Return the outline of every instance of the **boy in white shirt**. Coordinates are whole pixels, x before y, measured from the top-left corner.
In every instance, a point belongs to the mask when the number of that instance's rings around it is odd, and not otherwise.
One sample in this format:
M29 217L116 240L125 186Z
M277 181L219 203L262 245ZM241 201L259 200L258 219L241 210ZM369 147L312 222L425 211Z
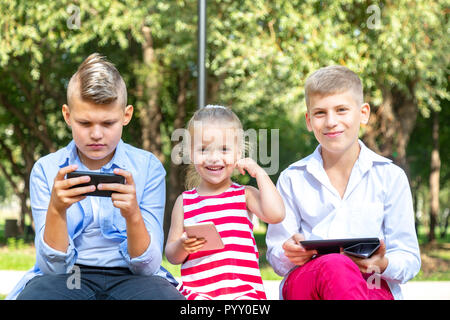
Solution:
M361 81L355 73L343 66L329 66L316 71L307 80L305 86L305 96L307 108L306 119L308 130L312 131L320 144L313 154L291 165L281 173L277 185L286 206L286 217L283 222L269 226L266 238L268 248L267 259L278 274L285 277L280 287L283 299L402 299L399 283L405 283L416 275L420 268L420 255L414 224L412 198L406 174L390 160L378 155L366 147L358 138L360 124L367 124L370 113L370 106L363 102L363 91ZM353 257L342 252L317 256L317 251L304 249L298 241L319 239L360 238L365 237L380 237L381 247L368 259Z

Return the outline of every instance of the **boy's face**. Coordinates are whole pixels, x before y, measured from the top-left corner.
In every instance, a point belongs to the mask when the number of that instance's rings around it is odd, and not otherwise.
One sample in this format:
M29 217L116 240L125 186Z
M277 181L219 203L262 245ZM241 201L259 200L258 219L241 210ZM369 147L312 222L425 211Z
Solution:
M98 105L88 101L84 101L79 97L73 96L71 100L71 106L63 105L62 110L64 118L66 122L72 130L72 135L78 149L81 160L89 169L94 170L99 169L110 161L114 154L115 149L121 138L123 126L127 125L131 119L133 111L133 107L129 104L125 109L117 103L113 103L108 105Z
M313 131L316 138L326 152L337 154L341 154L350 149L358 145L358 135L361 124L367 124L370 113L370 106L366 103L361 106L358 106L351 92L346 90L345 92L333 94L325 96L314 95L310 97L310 103L306 117L307 126L309 131Z

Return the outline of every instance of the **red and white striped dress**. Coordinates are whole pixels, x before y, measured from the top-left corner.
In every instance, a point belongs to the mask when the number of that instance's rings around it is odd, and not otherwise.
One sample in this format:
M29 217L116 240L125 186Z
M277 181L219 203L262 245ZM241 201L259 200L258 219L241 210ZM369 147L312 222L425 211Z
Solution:
M190 254L181 267L181 278L182 284L179 290L188 300L203 299L219 299L223 300L242 299L266 299L258 261L259 256L253 234L253 226L246 208L245 187L234 183L222 194L211 196L200 196L195 189L183 192L184 221L186 225L203 222L212 221L215 225L222 238L224 245L224 249L201 251Z

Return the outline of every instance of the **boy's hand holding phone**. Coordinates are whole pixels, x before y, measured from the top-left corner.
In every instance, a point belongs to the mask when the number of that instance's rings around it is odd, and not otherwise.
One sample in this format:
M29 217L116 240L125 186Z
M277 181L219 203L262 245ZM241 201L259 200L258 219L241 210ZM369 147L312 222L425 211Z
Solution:
M95 191L95 186L89 185L90 186L73 187L77 185L86 183L90 181L90 177L83 176L70 179L65 179L66 174L74 171L77 169L77 165L70 165L60 169L55 177L52 189L48 208L46 218L44 234L44 240L50 247L65 253L69 244L66 217L66 211L72 204L84 199L86 196L83 194Z
M115 183L103 183L98 185L97 188L100 190L106 190L113 191L111 198L112 202L115 207L120 209L122 215L126 220L136 218L140 219L140 209L136 197L136 190L134 181L131 173L125 170L120 169L116 168L113 173L122 176L125 178L125 184Z
M120 209L122 216L126 219L134 217L136 213L141 213L137 202L135 186L133 178L130 172L118 168L114 170L114 174L123 176L126 183L118 183L110 182L113 175L106 177L93 173L93 185L84 185L91 181L91 177L87 174L79 176L84 171L79 173L78 176L72 177L70 173L76 173L77 165L72 165L61 169L56 176L52 193L53 205L60 211L64 211L74 203L82 200L97 189L101 191L110 191L113 193L104 193L100 196L110 196L114 206ZM96 181L100 183L95 187ZM103 179L108 182L102 183ZM67 175L66 179L63 178Z
M61 251L65 251L68 245L67 234L67 229L65 215L66 209L74 203L84 199L86 194L96 190L96 185L80 186L76 185L88 183L91 180L89 176L82 176L63 179L67 174L76 170L78 166L72 165L61 169L56 176L53 189L48 212L57 212L61 216L56 220L52 218L53 214L47 214L47 225L44 236L44 240L51 246L56 249ZM128 252L131 258L139 256L146 250L151 240L142 217L139 205L137 201L135 184L131 172L116 168L114 174L125 177L125 184L119 183L98 183L97 189L103 191L112 191L111 196L111 200L114 206L120 209L121 215L125 218L127 226ZM111 177L106 178L99 175L92 174L92 177L100 181L104 180L109 181Z
M64 179L67 173L75 171L78 167L77 165L70 165L60 169L55 177L50 200L49 207L55 209L58 213L63 214L72 204L84 199L85 198L84 194L96 190L94 185L71 188L77 185L86 183L90 181L90 177L86 176L78 177L70 179Z

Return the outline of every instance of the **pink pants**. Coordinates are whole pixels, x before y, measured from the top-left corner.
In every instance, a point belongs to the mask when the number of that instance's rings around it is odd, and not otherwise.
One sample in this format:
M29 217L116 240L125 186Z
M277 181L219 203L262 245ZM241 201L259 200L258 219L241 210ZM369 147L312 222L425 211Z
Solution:
M368 274L362 274L355 263L351 259L344 255L340 254L326 254L311 260L304 265L299 267L290 273L284 284L282 291L284 299L289 300L393 300L393 297L385 280L380 278L379 287L370 289L366 279L372 275Z

